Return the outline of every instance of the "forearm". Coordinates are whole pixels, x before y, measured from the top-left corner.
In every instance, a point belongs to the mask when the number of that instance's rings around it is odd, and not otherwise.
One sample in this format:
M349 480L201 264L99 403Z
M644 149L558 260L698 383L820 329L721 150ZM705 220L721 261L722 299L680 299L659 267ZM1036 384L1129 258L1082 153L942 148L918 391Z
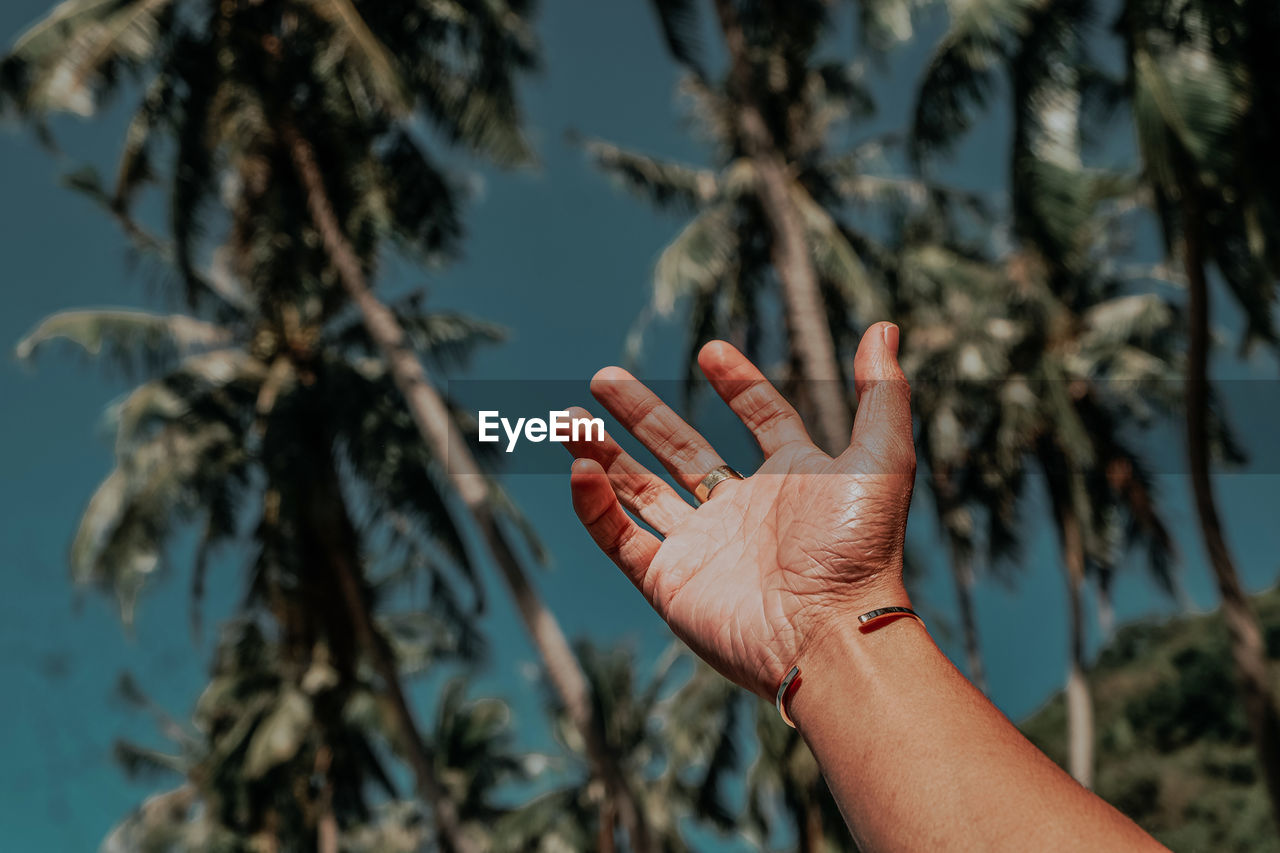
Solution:
M1164 849L1120 813L1083 788L1034 747L948 661L919 622L904 617L863 634L855 623L837 628L803 654L801 681L788 700L788 710L819 762L830 787L862 849L876 853L898 850L1125 850Z

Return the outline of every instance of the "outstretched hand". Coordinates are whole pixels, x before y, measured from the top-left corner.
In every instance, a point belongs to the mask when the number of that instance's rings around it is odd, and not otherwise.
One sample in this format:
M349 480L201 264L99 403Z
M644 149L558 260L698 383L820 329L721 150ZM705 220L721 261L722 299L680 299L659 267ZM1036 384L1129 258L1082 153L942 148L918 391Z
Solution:
M683 641L727 678L771 700L781 678L827 632L874 608L909 604L901 579L904 535L915 470L908 385L897 361L898 328L885 322L868 329L854 358L858 408L849 447L833 459L813 444L797 412L743 355L725 342L710 342L699 352L699 365L713 387L755 436L766 459L755 475L718 484L706 503L694 509L671 486L623 451L612 439L568 443L575 458L571 481L574 510L600 548L618 565ZM594 376L590 389L599 402L662 463L681 487L692 493L708 472L725 463L706 440L641 383L621 368L609 367ZM628 510L664 537L660 539L633 521Z

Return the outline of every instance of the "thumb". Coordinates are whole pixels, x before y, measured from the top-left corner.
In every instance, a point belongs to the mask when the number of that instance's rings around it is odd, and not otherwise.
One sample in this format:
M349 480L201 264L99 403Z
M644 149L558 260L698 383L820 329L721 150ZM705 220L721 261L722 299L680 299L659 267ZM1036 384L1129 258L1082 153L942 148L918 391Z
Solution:
M873 325L863 336L855 357L855 385L858 401L851 446L847 453L857 457L858 468L872 467L876 473L914 473L915 461L909 384L897 359L899 329L895 324L885 322Z

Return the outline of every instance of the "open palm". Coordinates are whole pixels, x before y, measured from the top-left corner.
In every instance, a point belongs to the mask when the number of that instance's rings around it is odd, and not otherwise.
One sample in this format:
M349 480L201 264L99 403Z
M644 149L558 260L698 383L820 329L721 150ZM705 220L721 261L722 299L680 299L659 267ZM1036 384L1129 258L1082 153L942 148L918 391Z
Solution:
M576 458L571 479L575 510L599 546L626 573L680 638L728 679L771 699L781 677L825 631L875 607L908 604L901 582L902 547L914 473L909 394L896 358L897 328L880 323L865 335L855 362L859 406L850 447L834 459L813 445L797 413L747 359L723 341L707 344L698 363L714 388L753 433L767 459L748 479L721 482L706 503L694 509L663 480L624 452L612 439L568 444ZM707 442L645 386L619 368L606 368L594 377L591 390L600 402L659 459L679 485L692 492L707 473L724 463ZM663 536L662 540L637 525L625 507Z

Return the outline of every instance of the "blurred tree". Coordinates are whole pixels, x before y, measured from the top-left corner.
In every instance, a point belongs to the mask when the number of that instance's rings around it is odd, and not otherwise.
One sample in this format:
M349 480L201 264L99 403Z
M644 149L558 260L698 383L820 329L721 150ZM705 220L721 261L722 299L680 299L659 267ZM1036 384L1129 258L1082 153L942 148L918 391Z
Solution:
M1015 248L1007 262L1015 311L1023 313L1018 333L1007 342L1000 370L1009 370L1017 381L1002 391L997 433L1008 463L1029 452L1045 478L1067 578L1071 633L1067 700L1071 772L1085 786L1092 784L1094 759L1093 702L1088 691L1082 594L1089 562L1097 566L1104 597L1109 585L1117 513L1130 518L1129 532L1146 538L1157 577L1171 590L1168 568L1170 545L1137 454L1126 445L1125 426L1147 412L1153 391L1165 397L1177 367L1172 308L1154 294L1135 295L1116 269L1118 218L1108 214L1107 201L1132 191L1123 178L1083 167L1081 155L1082 97L1097 76L1082 37L1092 6L1083 0L1049 4L1009 1L980 14L971 7L958 8L920 86L911 143L917 160L947 147L969 127L974 109L982 107L999 74L1007 76L1012 92L1014 123L1010 180ZM976 317L1000 316L981 306Z
M607 743L632 789L640 793L656 849L669 853L684 853L695 848L683 837L689 821L706 821L724 833L738 829L718 785L736 766L735 732L726 731L719 714L725 696L738 696L740 690L674 646L659 660L651 677L643 682L637 678L634 656L623 648L600 648L584 641L577 649L590 683L595 713L602 723ZM509 851L582 850L614 851L618 814L601 785L591 780L591 763L580 735L554 695L548 712L570 759L564 785L541 795L504 817L499 827L500 849ZM674 671L681 664L692 664L693 676L671 696ZM686 697L709 688L717 698L693 708Z
M815 760L799 733L782 722L773 705L741 691L705 664L698 663L690 678L666 701L661 736L681 781L681 789L696 815L723 831L737 831L760 850L787 849L816 853L854 849L850 834ZM744 758L751 753L741 747L746 732L753 733L757 749L743 779L738 778ZM737 811L729 800L741 786L745 808Z
M1251 726L1280 821L1280 717L1267 682L1261 636L1225 541L1212 492L1209 464L1216 433L1207 369L1209 333L1207 266L1214 262L1246 315L1245 341L1277 342L1272 311L1280 252L1275 241L1277 170L1272 154L1277 133L1268 119L1278 97L1269 84L1278 65L1272 46L1280 28L1280 13L1271 2L1243 2L1232 6L1176 0L1133 0L1125 3L1116 28L1126 42L1128 96L1146 181L1153 193L1169 254L1180 253L1189 293L1185 404L1191 484L1210 561L1233 630L1233 650ZM947 145L969 126L973 106L982 106L1002 69L1009 68L1016 121L1013 182L1015 214L1023 223L1039 223L1028 231L1057 263L1079 256L1079 247L1068 242L1088 209L1077 202L1090 192L1086 183L1072 189L1070 175L1078 163L1078 144L1062 146L1065 137L1046 132L1054 126L1077 128L1083 98L1112 102L1122 93L1084 57L1083 33L1097 10L1088 0L1043 5L1031 0L1005 0L986 5L954 4L952 28L938 50L921 89L913 137L921 150ZM1067 286L1059 274L1054 287ZM1028 122L1039 113L1046 121Z
M1100 763L1096 791L1172 850L1209 850L1280 853L1280 835L1276 834L1266 783L1258 765L1243 705L1236 695L1233 672L1221 662L1230 655L1230 637L1221 608L1215 612L1145 620L1121 627L1099 654L1090 676L1097 696L1100 743L1108 759ZM1065 755L1062 696L1051 700L1021 727L1030 739L1057 761ZM1280 681L1280 591L1272 590L1251 598L1267 636L1273 686Z
M912 380L912 402L918 425L917 453L948 555L959 613L969 678L981 689L987 690L974 596L978 564L997 569L1013 556L1017 540L1017 497L1021 490L1017 468L992 466L988 447L1001 413L997 372L1021 327L1010 316L1009 283L999 266L986 259L980 248L958 241L948 210L933 205L907 217L894 244L877 253L873 266L892 283L896 304L894 310L903 327L902 365ZM985 537L979 526L986 521Z
M840 156L830 153L826 139L838 124L868 120L874 107L858 66L818 58L821 40L829 31L831 2L744 3L716 0L712 7L728 52L729 67L722 81L711 78L703 68L698 48L701 22L696 1L654 3L671 52L687 71L681 89L691 102L691 117L713 148L715 169L701 169L654 159L602 143L588 143L587 151L598 165L660 208L693 211L696 216L662 253L655 272L652 311L668 315L679 298L691 298L691 352L713 335L736 341L753 357L759 355L762 301L771 281L776 281L785 321L785 338L798 404L808 414L817 444L829 451L846 446L851 429L846 363L856 345L856 328L886 316L887 296L865 270L843 212L850 203L872 202L888 194L922 192L918 184L893 182L870 174L884 141L877 139ZM911 0L860 3L867 49L888 40L890 19L901 39L909 35Z
M645 822L592 721L587 683L558 623L534 590L499 509L501 505L412 346L413 334L369 288L380 246L388 241L414 259L449 253L458 238L457 193L426 154L412 125L421 116L450 141L505 165L529 161L532 155L522 135L514 88L517 74L536 63L528 0L436 4L306 0L269 4L248 0L69 0L21 38L0 68L0 81L17 109L36 122L56 110L88 114L125 80L145 80L144 98L130 126L114 189L97 192L136 235L130 212L138 189L154 178L168 184L174 255L192 302L227 286L223 277L198 272L202 212L225 188L224 177L234 181L230 211L241 271L255 289L272 289L292 275L301 257L323 252L320 301L331 306L347 299L354 304L421 434L489 548L555 685L589 746L599 776L609 788L636 850L648 850ZM171 148L167 172L160 167L161 145Z
M414 853L430 845L431 823L418 805L396 799L395 784L379 763L379 745L396 741L396 724L369 685L355 685L339 710L337 731L320 727L316 715L336 681L324 662L315 662L296 687L279 652L250 619L229 624L220 645L211 682L196 707L193 733L156 710L132 683L122 688L131 702L157 714L180 750L176 756L122 741L116 753L132 774L181 775L188 781L176 789L153 797L116 827L103 844L104 853L149 850L196 850L303 849ZM443 689L429 741L436 745L435 770L456 806L465 835L488 843L494 822L506 811L494 796L499 785L529 778L527 761L510 751L509 710L498 700L466 701L466 683L455 679ZM368 775L384 794L375 804L352 781ZM355 758L367 765L365 774L340 765ZM303 843L314 833L315 844Z
M1209 266L1214 266L1245 316L1244 349L1256 341L1280 345L1273 314L1280 274L1280 169L1275 158L1280 136L1275 119L1280 100L1275 84L1280 67L1275 45L1280 33L1280 7L1265 0L1240 0L1234 4L1181 0L1126 0L1117 27L1126 44L1127 74L1125 85L1145 175L1151 186L1168 253L1179 258L1188 283L1188 342L1186 388L1186 430L1191 485L1209 562L1219 589L1249 724L1269 790L1275 819L1280 824L1280 713L1267 673L1263 635L1245 593L1223 531L1210 474L1214 430L1208 369L1210 340Z
M269 644L251 624L222 652L201 708L221 720L205 725L216 767L189 777L222 822L240 834L266 832L295 841L319 830L318 804L295 792L297 776L274 774L273 769L299 757L324 765L324 801L348 810L337 821L366 812L360 792L371 778L389 786L371 751L350 738L348 714L357 693L367 689L361 671L366 664L376 674L380 699L396 730L387 743L410 764L447 849L466 848L454 802L436 774L431 748L418 733L402 686L401 662L429 661L441 656L473 657L483 646L456 586L464 580L479 603L480 587L433 470L438 462L419 441L407 417L393 402L393 384L360 325L320 312L314 284L299 276L293 302L281 286L260 311L223 302L219 324L179 315L97 310L59 313L43 321L17 347L25 359L55 339L72 340L90 354L113 358L156 373L112 408L117 463L86 508L71 550L73 579L113 589L129 623L139 593L164 563L166 546L183 524L197 522L203 526L192 569L193 618L198 609L210 553L248 533L246 615L274 623ZM402 322L415 331L426 356L447 363L464 360L477 344L498 339L497 329L459 316L423 314L412 300L401 309ZM424 579L431 594L425 609L391 611L377 604L414 579ZM400 565L381 579L366 569L369 542L383 542ZM350 509L354 491L370 516L358 525ZM238 789L231 812L217 808Z

